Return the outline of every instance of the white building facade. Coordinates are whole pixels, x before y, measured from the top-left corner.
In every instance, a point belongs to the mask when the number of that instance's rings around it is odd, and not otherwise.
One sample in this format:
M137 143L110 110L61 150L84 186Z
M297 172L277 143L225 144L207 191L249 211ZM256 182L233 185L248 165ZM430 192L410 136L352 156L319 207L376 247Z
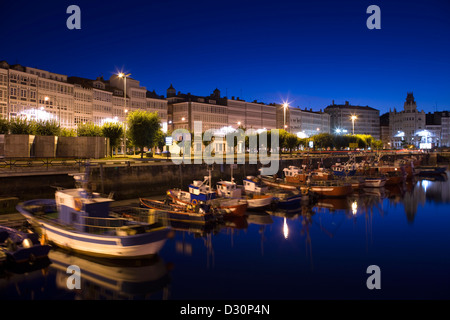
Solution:
M378 110L368 106L351 106L347 100L344 105L338 105L333 102L332 105L326 107L324 111L330 115L330 129L333 134L363 134L370 135L379 141L380 138L380 115Z

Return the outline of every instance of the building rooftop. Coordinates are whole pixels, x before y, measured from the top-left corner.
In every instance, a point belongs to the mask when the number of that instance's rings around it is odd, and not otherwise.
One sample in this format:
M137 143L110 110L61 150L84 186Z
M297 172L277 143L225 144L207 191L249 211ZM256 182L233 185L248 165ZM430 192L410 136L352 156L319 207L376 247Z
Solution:
M325 108L325 110L330 109L334 109L334 108L338 109L347 108L355 110L367 110L374 111L378 111L380 110L367 106L355 106L348 103L350 102L346 101L345 104L335 104L333 99L333 103Z

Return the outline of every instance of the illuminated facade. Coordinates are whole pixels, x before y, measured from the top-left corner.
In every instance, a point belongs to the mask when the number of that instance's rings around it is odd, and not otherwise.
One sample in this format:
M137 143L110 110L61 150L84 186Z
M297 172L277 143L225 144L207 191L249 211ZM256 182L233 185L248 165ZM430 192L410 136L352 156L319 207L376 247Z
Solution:
M336 134L363 134L370 135L379 141L380 138L380 119L379 110L373 108L368 106L351 106L347 100L344 105L335 104L333 100L332 105L326 107L324 111L330 115L330 121L331 133ZM355 117L353 121L351 117Z
M277 108L277 127L281 129L284 128L288 132L295 134L301 138L309 137L321 133L330 133L330 115L321 111L316 112L311 109L302 109L290 106L278 105Z
M404 110L398 112L394 107L394 111L389 111L389 126L391 141L391 146L394 148L401 148L406 144L413 145L418 148L420 147L420 143L422 143L423 137L426 133L425 129L426 121L426 115L424 111L418 111L416 103L412 92L407 94L407 97L404 106Z

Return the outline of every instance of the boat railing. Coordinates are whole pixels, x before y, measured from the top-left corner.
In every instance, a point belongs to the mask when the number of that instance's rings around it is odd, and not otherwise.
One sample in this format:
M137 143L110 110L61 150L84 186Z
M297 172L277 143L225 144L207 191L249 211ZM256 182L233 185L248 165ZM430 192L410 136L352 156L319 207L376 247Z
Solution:
M158 226L165 227L169 225L167 212L160 210L140 208L131 207L129 208L117 208L113 213L116 217L84 217L83 221L79 223L74 223L75 227L80 230L81 229L87 232L97 234L114 234L118 230L125 227L133 228L137 229L142 227L143 231L153 226Z

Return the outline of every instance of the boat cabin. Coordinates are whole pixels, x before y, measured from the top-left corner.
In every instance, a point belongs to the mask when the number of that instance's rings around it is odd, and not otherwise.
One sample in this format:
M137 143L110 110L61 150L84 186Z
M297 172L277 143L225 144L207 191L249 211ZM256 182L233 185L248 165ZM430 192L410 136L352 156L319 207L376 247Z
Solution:
M79 188L81 189L69 189L56 191L55 196L56 205L59 213L58 218L60 223L72 226L80 230L84 231L84 227L89 224L89 218L98 218L94 220L100 221L104 219L110 218L109 213L110 213L109 206L113 199L101 197L99 194L94 193L90 196L86 196L86 190Z
M203 201L201 202L205 202L208 200L214 199L216 198L216 194L206 182L208 181L208 176L207 178L206 176L204 181L196 180L194 180L192 184L189 185L189 189L190 197L191 202L195 200L198 202Z
M240 198L242 194L242 190L241 189L237 187L236 183L233 181L221 181L217 183L217 192L220 197L235 198Z
M289 166L288 168L284 168L283 170L285 177L285 181L289 183L303 183L307 181L309 174L308 174L304 171L306 170L296 166Z
M247 176L243 181L244 186L244 190L247 192L258 193L263 193L268 191L268 187L262 184L260 180L258 180L253 176Z

